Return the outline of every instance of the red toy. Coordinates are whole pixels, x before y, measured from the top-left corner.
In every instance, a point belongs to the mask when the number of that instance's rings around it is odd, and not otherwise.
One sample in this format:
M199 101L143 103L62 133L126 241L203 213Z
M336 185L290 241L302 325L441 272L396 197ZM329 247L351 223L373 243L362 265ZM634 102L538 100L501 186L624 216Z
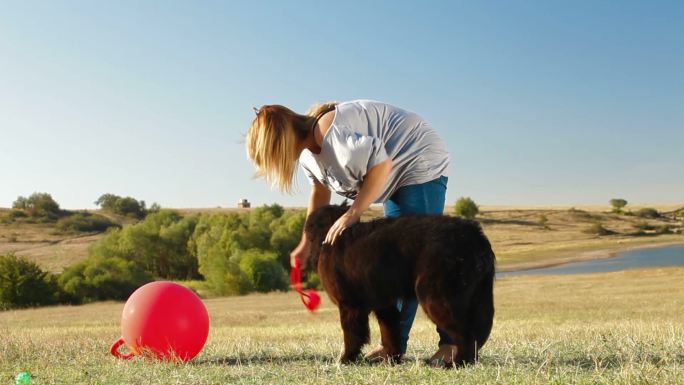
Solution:
M300 294L302 301L307 309L312 312L319 306L321 302L321 298L314 289L309 289L305 292L302 288L301 281L301 261L296 258L295 265L291 270L291 283L294 289Z
M121 323L122 337L113 344L110 350L113 355L122 359L129 359L136 355L172 361L188 361L198 354L206 342L209 329L209 320L207 310L199 297L189 289L176 283L165 281L157 281L145 285L137 289L129 298L124 306ZM131 352L127 354L122 354L117 350L124 342Z

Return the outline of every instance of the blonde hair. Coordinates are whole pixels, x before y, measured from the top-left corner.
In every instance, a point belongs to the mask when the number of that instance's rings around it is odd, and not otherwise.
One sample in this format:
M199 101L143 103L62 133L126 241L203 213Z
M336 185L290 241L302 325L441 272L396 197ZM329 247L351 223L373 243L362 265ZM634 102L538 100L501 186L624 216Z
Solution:
M327 111L331 109L336 106L337 106L338 102L326 102L313 105L307 112L307 115L312 117L316 117L325 111Z
M323 103L312 107L305 115L301 115L281 105L264 105L259 109L246 136L246 147L248 156L256 166L256 177L263 177L273 186L288 194L293 192L293 183L300 153L300 144L309 135L311 118L316 117L323 111L335 105L335 103Z

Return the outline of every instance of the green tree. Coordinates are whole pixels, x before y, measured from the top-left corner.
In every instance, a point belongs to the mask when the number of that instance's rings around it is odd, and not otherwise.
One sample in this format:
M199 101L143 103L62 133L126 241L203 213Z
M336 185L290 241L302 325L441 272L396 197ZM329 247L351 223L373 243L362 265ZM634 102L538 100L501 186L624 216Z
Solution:
M286 279L280 281L289 265L289 256L285 265L285 257L300 238L304 217L301 212L287 212L280 206L274 204L253 209L248 213L240 213L205 215L200 216L194 232L188 244L191 251L197 258L199 271L206 279L207 286L213 293L226 295L241 294L254 290L264 291L281 289L283 281L287 287Z
M122 300L127 298L140 286L152 280L151 276L139 265L134 261L129 261L116 257L107 258L92 258L69 267L59 276L58 281L60 288L76 302L87 302L101 300Z
M117 214L136 218L140 219L144 218L147 213L146 205L144 201L139 201L131 197L123 197L113 194L107 193L100 196L95 202L95 203L103 209ZM154 208L157 209L158 205Z
M281 264L285 269L289 269L290 265L290 252L297 246L300 241L304 224L306 217L306 213L302 211L292 211L286 213L282 216L271 223L270 227L271 233L270 242L270 248L275 251Z
M52 197L49 193L41 193L35 192L28 197L28 198L20 196L14 201L12 207L12 208L26 211L30 216L43 218L56 219L60 216L61 212L59 205Z
M94 203L99 206L103 209L113 211L115 207L116 203L116 201L121 198L120 197L116 195L108 193L101 195Z
M121 229L110 229L104 237L90 246L89 251L89 257L117 257L130 261L135 261L147 272L154 277L169 279L194 279L199 278L197 260L189 248L189 240L193 233L198 220L197 216L182 217L176 212L172 210L162 210L149 215L142 221L136 224L127 226Z
M249 279L239 267L237 253L240 249L237 239L238 231L245 227L244 216L234 213L226 215L218 214L200 216L194 232L188 243L190 251L197 259L199 272L204 276L208 287L213 293L223 295L247 294L252 289Z
M249 279L254 290L261 292L267 292L277 290L288 290L287 274L278 260L276 253L254 249L239 253L239 266Z
M472 219L476 217L479 212L479 208L475 202L469 197L460 197L456 202L455 206L454 211L456 215L464 217L468 219Z
M34 306L52 304L56 302L57 294L58 289L49 273L45 272L35 263L10 253L10 254L0 256L0 308L3 309Z
M625 199L619 198L614 198L609 201L614 210L611 210L615 213L623 213L623 209L627 204L628 203Z

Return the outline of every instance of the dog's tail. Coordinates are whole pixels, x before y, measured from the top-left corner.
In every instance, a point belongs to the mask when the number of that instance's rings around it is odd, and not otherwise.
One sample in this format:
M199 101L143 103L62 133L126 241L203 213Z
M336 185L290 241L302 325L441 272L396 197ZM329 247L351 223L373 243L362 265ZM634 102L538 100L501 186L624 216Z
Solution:
M474 292L474 296L471 303L471 310L470 329L477 345L476 352L484 345L488 338L492 329L494 310L493 288L495 275L495 257L493 252L490 248L489 254L486 259L492 264L487 266L487 270Z

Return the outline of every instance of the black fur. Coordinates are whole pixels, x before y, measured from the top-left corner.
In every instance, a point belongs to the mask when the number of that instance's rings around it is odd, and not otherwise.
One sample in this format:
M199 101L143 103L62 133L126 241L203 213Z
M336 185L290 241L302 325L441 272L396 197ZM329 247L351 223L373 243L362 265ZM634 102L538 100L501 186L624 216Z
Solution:
M437 326L446 331L459 348L453 364L460 365L474 362L480 349L486 341L491 330L494 312L493 299L493 284L495 273L495 257L490 244L477 222L455 217L436 215L420 215L378 219L353 225L340 235L334 245L322 244L330 227L348 208L344 206L331 205L316 209L306 220L305 231L311 243L311 253L303 266L317 269L324 287L330 298L339 308L345 347L341 360L345 363L357 360L363 345L369 341L368 319L370 312L374 312L379 322L383 347L394 362L401 360L399 349L399 315L396 305L397 299L415 296L428 316Z

